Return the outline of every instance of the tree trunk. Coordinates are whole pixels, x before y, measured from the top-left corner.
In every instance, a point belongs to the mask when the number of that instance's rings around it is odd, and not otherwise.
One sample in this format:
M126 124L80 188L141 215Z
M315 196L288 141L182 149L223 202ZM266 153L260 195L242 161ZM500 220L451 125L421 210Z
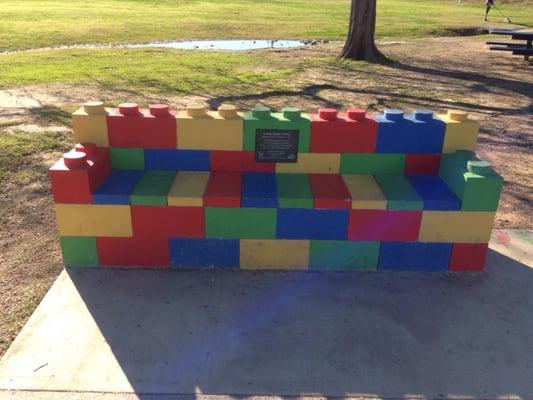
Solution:
M345 45L339 57L344 59L363 60L371 62L377 62L386 59L383 55L377 48L374 41L376 14L376 0L352 0L350 18L349 29Z

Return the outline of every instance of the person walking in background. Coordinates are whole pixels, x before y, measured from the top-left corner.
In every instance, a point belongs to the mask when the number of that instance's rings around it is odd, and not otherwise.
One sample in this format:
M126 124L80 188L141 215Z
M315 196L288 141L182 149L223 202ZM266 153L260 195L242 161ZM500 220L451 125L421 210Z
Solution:
M486 7L484 17L484 22L487 22L488 20L488 14L491 8L494 4L494 0L486 0L485 3Z

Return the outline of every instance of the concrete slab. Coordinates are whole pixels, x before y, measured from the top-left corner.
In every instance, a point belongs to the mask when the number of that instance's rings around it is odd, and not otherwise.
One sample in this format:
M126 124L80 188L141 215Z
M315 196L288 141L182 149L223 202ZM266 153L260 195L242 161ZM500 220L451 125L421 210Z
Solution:
M18 399L51 398L96 398L96 393L113 393L119 398L218 398L222 395L241 397L258 396L298 396L397 398L533 398L533 261L531 232L497 231L493 236L486 272L482 274L388 273L324 273L280 272L71 270L62 273L6 354L0 365L0 394Z

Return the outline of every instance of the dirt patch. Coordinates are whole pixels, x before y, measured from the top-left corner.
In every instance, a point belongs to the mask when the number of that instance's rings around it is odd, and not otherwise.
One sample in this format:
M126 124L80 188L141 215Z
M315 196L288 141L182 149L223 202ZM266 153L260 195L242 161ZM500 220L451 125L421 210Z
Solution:
M322 106L345 107L362 106L378 112L388 107L412 108L432 108L440 112L453 108L465 110L481 122L482 128L477 151L482 157L491 161L506 180L495 224L496 228L532 229L533 157L533 101L533 76L531 66L518 57L487 51L483 38L434 38L382 44L382 50L392 61L379 67L365 63L339 62L334 57L340 50L340 44L333 43L286 51L265 51L253 53L264 58L264 68L270 68L270 60L296 69L282 89L273 89L266 84L256 86L247 94L235 96L230 86L215 96L205 93L191 93L188 97L151 94L94 85L81 87L64 85L38 86L0 90L0 133L26 131L39 136L43 132L70 132L70 112L86 100L101 99L112 105L119 99L147 104L165 102L177 109L192 101L207 101L213 108L226 100L246 109L260 102L276 108L290 103L310 111ZM5 350L61 268L52 204L46 170L62 151L45 150L33 160L35 175L31 175L21 184L4 186L0 192L0 305L3 311L0 317L0 355ZM62 135L65 148L70 146L69 135Z

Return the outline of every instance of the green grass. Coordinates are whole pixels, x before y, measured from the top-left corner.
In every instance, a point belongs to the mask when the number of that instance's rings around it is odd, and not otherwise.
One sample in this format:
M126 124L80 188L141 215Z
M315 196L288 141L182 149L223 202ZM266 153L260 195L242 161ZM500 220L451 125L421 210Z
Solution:
M342 38L346 33L349 11L349 0L239 0L235 1L207 0L200 1L190 0L94 0L85 2L52 0L0 0L0 50L21 49L72 44L95 43L141 42L156 40L218 38ZM420 36L465 27L482 25L483 5L481 1L467 0L458 5L456 0L378 0L377 37ZM532 0L516 0L505 3L499 2L498 6L517 23L533 26ZM493 9L493 21L504 19Z
M65 150L65 135L53 133L28 133L18 132L8 133L4 132L0 134L0 190L6 190L10 187L18 187L31 184L46 175L47 167L43 165L40 158L41 154L56 150ZM4 212L0 212L0 221L4 215Z
M281 60L273 60L265 65L265 59L252 54L211 53L190 51L171 51L163 49L131 49L85 50L56 50L0 55L0 87L50 83L87 84L93 83L106 87L125 90L137 90L150 93L169 93L176 94L207 93L216 94L224 88L231 87L235 94L253 91L262 84L267 85L271 89L275 89L279 83L295 72L294 67L281 66Z

